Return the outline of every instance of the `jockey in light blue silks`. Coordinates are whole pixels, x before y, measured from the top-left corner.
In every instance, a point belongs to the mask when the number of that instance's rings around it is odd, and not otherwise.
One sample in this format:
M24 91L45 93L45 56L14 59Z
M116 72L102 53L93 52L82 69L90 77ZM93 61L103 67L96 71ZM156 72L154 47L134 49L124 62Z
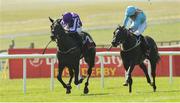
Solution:
M143 11L138 8L134 6L129 6L126 8L124 22L123 21L123 26L128 29L132 32L137 36L139 36L143 33L147 26L146 21L146 17Z
M81 47L82 45L82 37L79 35L82 31L82 23L78 14L71 12L65 12L62 16L60 24L62 25L66 32L67 32L73 36L71 37L75 37L75 38L78 42L80 45Z
M143 11L138 8L134 6L129 6L126 8L124 22L123 21L123 26L128 29L129 29L129 31L136 35L137 39L137 40L141 40L142 43L141 43L143 47L145 49L144 52L145 50L145 55L148 59L149 57L149 47L144 38L144 36L142 36L142 34L146 28L147 27L146 20L146 16Z
M147 58L149 58L149 47L144 38L142 35L142 33L143 33L147 26L146 21L146 16L143 11L138 8L134 6L128 6L126 9L125 13L125 17L123 22L123 26L131 32L137 37L137 40L141 40L141 45L143 45L142 49L143 48L145 52L146 53L144 53ZM127 86L128 85L127 80L124 84L124 86ZM127 74L126 72L126 76L127 78Z

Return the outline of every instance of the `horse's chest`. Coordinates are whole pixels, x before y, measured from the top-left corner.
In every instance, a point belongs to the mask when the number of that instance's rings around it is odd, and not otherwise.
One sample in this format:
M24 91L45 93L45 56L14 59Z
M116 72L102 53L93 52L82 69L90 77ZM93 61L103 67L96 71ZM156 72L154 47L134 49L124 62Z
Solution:
M69 64L73 63L77 61L79 61L80 57L80 53L71 53L73 54L69 53L71 54L65 54L57 53L58 60L62 63Z
M136 52L121 52L121 57L123 62L128 62L131 63L129 62L137 64L141 61L140 55Z

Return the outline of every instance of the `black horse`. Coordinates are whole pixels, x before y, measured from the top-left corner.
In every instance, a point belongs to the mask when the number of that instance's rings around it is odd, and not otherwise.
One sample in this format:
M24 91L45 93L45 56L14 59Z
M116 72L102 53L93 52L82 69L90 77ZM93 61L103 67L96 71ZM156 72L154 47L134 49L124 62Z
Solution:
M59 74L58 74L57 78L66 90L67 95L68 94L71 93L71 85L72 79L75 73L75 79L74 81L75 85L81 84L84 78L85 77L81 77L80 81L78 78L79 74L79 64L80 59L84 57L85 61L88 65L87 78L84 89L84 93L87 94L89 91L88 87L89 83L89 79L91 75L92 71L92 67L93 68L95 63L95 59L96 51L95 46L93 46L89 47L88 49L86 44L85 47L83 47L79 46L77 41L71 36L70 36L68 32L67 34L60 23L61 19L54 20L49 17L49 19L52 23L51 28L51 38L53 38L56 42L58 47L57 56L59 62L58 66L58 70ZM63 70L66 66L69 70L70 78L68 85L67 83L66 85L62 79L62 74ZM88 33L84 32L83 33L84 36L90 38L92 41L92 38ZM86 49L83 49L84 48Z
M132 83L133 83L132 79L131 74L135 66L135 65L139 65L143 71L146 76L147 80L147 82L153 87L154 93L156 90L155 78L156 74L156 65L158 62L160 58L158 51L157 46L155 42L151 37L147 36L144 37L146 40L148 44L150 50L149 57L150 58L146 58L145 52L143 48L142 49L142 45L141 41L137 40L137 37L126 29L126 28L119 26L115 29L112 44L112 46L116 47L120 44L122 44L122 48L121 52L120 52L123 63L124 66L127 73L127 76L126 81L129 85L129 92L132 92ZM143 61L146 59L149 59L151 66L151 74L153 78L153 82L151 84L151 81L147 71L147 69Z

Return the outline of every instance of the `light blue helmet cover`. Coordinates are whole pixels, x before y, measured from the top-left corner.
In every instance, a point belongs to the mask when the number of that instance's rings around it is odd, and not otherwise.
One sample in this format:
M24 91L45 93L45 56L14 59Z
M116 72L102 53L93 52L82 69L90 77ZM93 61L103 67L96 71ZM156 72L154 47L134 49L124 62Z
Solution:
M128 6L126 10L126 14L124 15L129 16L130 16L134 15L137 9L137 7L133 6Z

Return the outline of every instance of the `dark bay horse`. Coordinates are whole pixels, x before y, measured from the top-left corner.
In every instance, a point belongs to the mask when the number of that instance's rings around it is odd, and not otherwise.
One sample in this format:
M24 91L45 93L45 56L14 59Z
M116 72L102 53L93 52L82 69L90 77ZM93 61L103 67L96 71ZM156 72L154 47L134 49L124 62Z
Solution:
M120 26L117 26L119 27L115 29L112 44L112 46L116 47L121 44L122 44L123 51L122 49L121 52L120 52L123 63L124 66L127 73L127 76L126 81L129 85L129 92L132 92L132 83L133 83L132 79L131 74L135 66L135 65L139 65L143 71L146 76L147 80L147 82L153 87L154 93L156 90L155 78L156 74L156 65L160 59L160 57L158 51L157 46L155 42L151 37L147 36L145 36L145 38L148 43L150 49L149 58L148 58L150 62L151 66L151 76L153 77L153 81L152 83L148 74L146 66L143 61L146 59L147 59L144 52L146 52L142 49L141 42L136 39L135 35L130 32L125 28Z
M84 57L85 62L88 64L87 79L86 84L85 82L84 92L86 95L89 91L88 87L89 83L89 79L91 75L92 71L93 66L94 67L96 51L95 46L87 49L83 49L82 51L82 47L79 46L77 41L67 33L65 31L60 23L61 19L54 20L49 17L49 19L52 23L51 28L51 37L55 39L53 40L56 41L58 49L57 56L59 62L58 67L58 74L57 78L66 90L67 95L68 94L71 93L71 83L74 75L75 75L75 79L74 81L75 85L81 84L84 78L85 77L81 77L80 81L78 78L79 74L79 66L80 62L79 62L82 57ZM66 85L62 79L62 74L63 70L66 66L69 70L70 78L68 85L67 83ZM88 33L84 32L82 33L86 36L87 36L92 39L92 38Z

